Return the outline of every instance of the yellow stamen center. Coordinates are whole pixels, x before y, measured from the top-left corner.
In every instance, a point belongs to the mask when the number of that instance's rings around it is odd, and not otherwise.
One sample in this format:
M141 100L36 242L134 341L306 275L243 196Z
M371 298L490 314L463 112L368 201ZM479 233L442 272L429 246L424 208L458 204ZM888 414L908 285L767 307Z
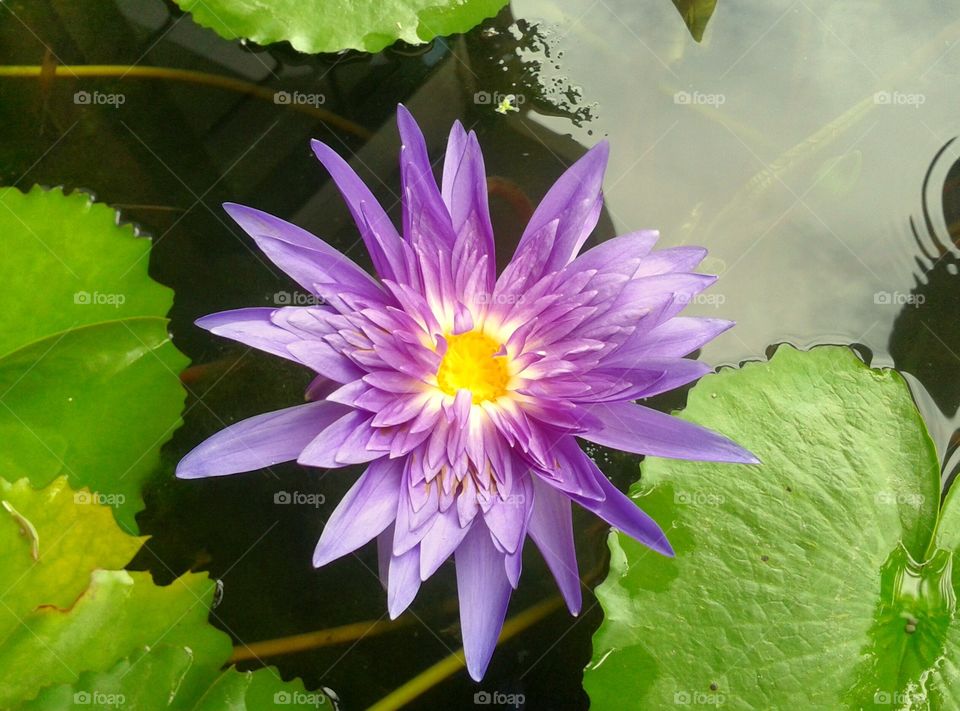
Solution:
M443 392L455 396L460 389L468 389L472 394L472 402L476 404L488 400L492 400L506 393L506 388L509 378L507 370L507 357L494 355L500 348L500 344L486 334L476 331L471 331L460 335L451 335L447 337L447 349L437 373L438 386Z

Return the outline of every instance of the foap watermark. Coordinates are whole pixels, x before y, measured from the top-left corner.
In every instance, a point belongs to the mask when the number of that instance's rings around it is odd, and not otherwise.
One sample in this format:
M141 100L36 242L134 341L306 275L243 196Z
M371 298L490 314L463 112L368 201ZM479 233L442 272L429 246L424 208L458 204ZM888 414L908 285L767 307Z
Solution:
M676 491L674 495L674 503L680 505L719 506L725 504L725 498L722 494L718 494L705 492L698 492Z
M708 93L697 91L690 92L686 91L679 91L674 94L673 100L676 105L690 105L711 106L716 108L722 106L726 101L725 95L721 93Z
M84 291L78 291L73 294L73 303L77 305L109 305L118 308L126 302L126 296L121 293L104 293L97 291L92 292Z
M518 709L525 704L525 695L521 693L506 693L498 691L492 691L481 690L474 693L474 704L482 706L493 705L500 707L511 706Z
M900 708L910 708L925 700L925 695L919 691L915 692L908 691L891 692L885 691L877 691L874 695L874 703L878 705L894 705Z
M519 304L523 303L525 299L524 294L506 293L498 294L480 293L475 296L475 300L477 304L485 304L508 305Z
M883 505L905 505L918 507L924 504L926 498L923 494L886 491L881 491L876 494L875 499L876 503Z
M710 306L717 309L725 303L726 299L725 294L715 293L699 293L691 295L678 295L677 302L686 305L703 305Z
M125 494L105 494L100 492L78 491L74 493L74 503L78 505L90 505L92 504L115 507L125 504Z
M673 701L675 705L712 706L720 707L726 702L726 696L722 693L714 691L706 692L697 690L695 691L679 691L675 692Z
M874 101L875 105L904 106L918 108L926 102L926 98L925 94L919 93L909 93L897 91L879 91L874 94Z
M874 293L873 298L874 304L881 305L903 306L908 305L918 307L924 303L926 299L925 295L912 293L879 291Z
M125 695L118 693L106 693L95 690L91 691L80 691L73 694L73 703L76 705L92 705L101 708L117 708L125 704Z
M84 106L111 106L117 109L126 102L126 96L121 93L106 93L98 91L89 92L84 90L76 91L73 97L74 104Z
M317 707L323 706L327 703L327 699L324 694L317 692L287 691L277 691L272 698L275 705L298 705L296 706L310 705Z
M325 504L325 495L295 491L290 492L286 491L279 491L274 494L274 504L281 505L307 505L319 508Z
M526 97L522 94L492 92L481 90L474 93L473 101L477 105L491 106L498 112L503 114L519 111L519 107L526 102Z
M279 91L274 93L273 98L274 103L278 105L304 105L318 107L325 104L325 95L321 93L306 93L298 91L289 92L287 91Z
M325 300L315 295L298 291L291 292L287 291L277 291L267 298L274 304L278 306L321 306L325 304Z

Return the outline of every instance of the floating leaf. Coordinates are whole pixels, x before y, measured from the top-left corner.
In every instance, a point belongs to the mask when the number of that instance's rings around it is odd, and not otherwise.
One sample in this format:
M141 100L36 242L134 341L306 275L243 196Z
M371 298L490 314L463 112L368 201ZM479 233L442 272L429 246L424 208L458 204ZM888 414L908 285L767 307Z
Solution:
M172 303L172 291L147 277L150 241L137 237L131 226L118 226L116 212L84 195L32 189L27 195L14 188L0 189L0 229L7 245L0 266L4 328L0 333L0 442L0 469L13 479L25 476L40 487L65 474L75 487L88 486L100 500L114 505L117 519L128 531L136 532L134 516L142 507L140 488L159 463L159 448L179 424L184 395L177 376L187 362L168 339L165 316Z
M141 709L172 708L261 709L279 697L295 707L316 707L325 701L324 695L307 693L300 682L284 683L272 669L243 673L234 670L220 671L232 651L229 637L206 622L215 586L205 575L186 574L164 588L154 584L149 573L107 569L124 565L141 544L141 539L127 535L115 524L109 508L91 501L89 490L73 491L61 477L42 490L35 490L25 478L12 484L0 478L0 499L5 503L0 515L0 578L6 587L0 608L0 708L57 709L79 705Z
M782 346L769 363L757 363L704 378L691 392L683 417L721 432L757 453L765 464L747 469L649 458L630 494L665 528L678 555L665 560L623 536L610 534L611 568L607 579L596 591L606 617L594 640L594 658L584 677L594 708L666 708L673 704L720 705L730 708L884 708L943 709L960 707L960 626L955 615L956 583L952 574L952 557L960 545L960 503L949 495L935 536L939 499L939 468L935 450L903 379L891 370L871 370L846 348L826 347L804 353Z
M415 45L427 42L435 37L465 32L487 18L494 16L507 4L507 0L276 0L268 4L251 0L174 0L182 9L191 13L198 23L214 30L225 39L248 38L262 45L287 40L294 48L305 53L334 52L349 49L377 52L399 40Z
M717 0L672 0L681 15L692 36L697 42L701 42L708 22L712 16L716 6Z

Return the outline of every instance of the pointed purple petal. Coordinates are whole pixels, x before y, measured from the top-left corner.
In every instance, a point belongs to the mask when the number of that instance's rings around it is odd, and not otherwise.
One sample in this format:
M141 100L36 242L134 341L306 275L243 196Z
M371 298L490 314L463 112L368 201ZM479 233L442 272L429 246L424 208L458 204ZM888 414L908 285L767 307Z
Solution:
M630 233L605 241L581 254L569 265L569 269L579 271L593 269L603 272L613 269L627 261L640 259L648 255L659 237L659 232L655 230L644 230Z
M195 478L224 475L255 470L297 458L301 452L319 432L347 412L343 406L323 401L310 403L259 415L234 424L217 433L196 447L181 460L177 467L176 476L182 478Z
M690 272L698 266L707 255L707 250L701 247L691 246L682 246L654 251L647 255L640 263L633 275L634 278L674 272Z
M388 611L391 619L395 619L408 607L415 597L420 587L421 579L419 575L420 559L420 551L417 546L398 556L394 555L390 559L388 577Z
M727 320L677 316L670 319L651 330L629 339L605 361L604 365L624 365L644 357L684 357L697 350L717 336L733 326L733 322Z
M565 266L575 257L583 241L595 225L598 215L592 213L595 202L600 195L601 184L609 154L609 144L602 140L568 168L547 193L531 217L520 243L555 219L573 219L578 223L569 225L561 225L558 233L565 237L557 242L554 252L545 266L544 272L555 271ZM592 224L586 220L592 216Z
M426 581L439 567L457 548L469 530L469 526L461 527L456 506L450 506L447 510L437 515L429 531L420 542L420 579Z
M596 481L591 459L585 458L581 449L574 437L563 434L553 445L551 453L558 468L545 470L539 473L539 477L548 483L552 487L567 494L574 494L588 498L602 500L603 493Z
M317 375L309 384L305 392L305 399L309 401L318 401L325 398L339 388L340 384L330 379L323 375Z
M631 367L601 367L591 370L585 380L601 379L609 385L598 392L594 389L582 395L570 397L575 402L624 401L650 397L654 395L669 391L694 381L713 370L709 364L683 358L643 358Z
M659 553L669 557L673 556L674 552L665 535L657 523L633 501L617 489L602 473L597 470L598 482L606 495L602 502L579 497L572 497L577 503L606 521L612 526Z
M311 144L315 154L330 174L341 193L359 230L363 241L370 255L375 269L381 278L406 282L407 271L402 254L402 247L399 235L378 201L352 168L330 147L314 139Z
M234 220L252 237L263 252L286 273L312 293L316 293L315 284L331 284L379 303L387 302L388 296L371 277L347 257L317 237L290 223L256 209L232 203L226 203L222 206Z
M502 285L511 284L514 292L520 292L523 288L548 273L562 269L574 259L598 220L601 195L600 190L609 152L608 144L604 141L593 147L564 173L550 189L534 213L521 238L513 259L498 281L498 290Z
M389 564L392 554L394 527L392 522L388 527L381 532L377 537L378 561L378 575L382 585L386 589L388 585L389 568Z
M524 475L518 482L520 484L505 500L498 497L494 500L493 504L483 515L484 521L487 525L495 541L506 553L511 554L517 551L523 539L530 510L534 503L532 489L529 476Z
M612 448L634 453L670 458L705 461L756 464L760 461L751 453L725 437L699 426L669 415L642 406L629 403L599 403L582 406L591 414L597 417L602 423L602 428L580 434L581 438Z
M474 133L467 134L457 120L451 131L444 163L442 182L442 197L449 211L458 242L464 240L478 249L473 267L485 256L482 292L489 294L495 281L495 250L494 237L489 212L486 176L482 153Z
M504 556L496 550L485 525L473 525L455 555L462 635L468 671L471 677L478 682L482 679L493 653L504 621L511 592L511 587L504 568Z
M363 377L365 372L326 342L321 340L299 340L288 345L289 352L296 360L311 368L316 372L340 383L348 383Z
M454 234L451 219L438 188L423 135L409 111L402 104L397 107L397 122L401 140L400 166L403 191L404 237L412 244L422 244L427 250L420 258L435 259L435 250L442 249L449 252L454 242Z
M534 506L528 529L528 533L538 547L554 577L571 614L578 615L582 605L582 595L573 536L572 519L570 498L534 478L535 499Z
M313 557L313 566L320 567L355 550L377 536L394 521L400 488L402 465L395 460L381 459L371 464L340 502L325 525Z
M326 468L338 468L353 463L360 463L373 460L384 456L384 452L369 450L366 445L372 432L369 423L372 418L370 414L354 410L348 412L327 426L309 442L296 460L302 465Z
M517 589L522 570L523 546L524 541L522 541L515 552L506 555L504 559L504 564L506 575L511 586L514 590Z
M268 353L299 362L297 358L289 352L286 346L299 340L297 336L273 323L270 316L277 309L266 307L252 307L219 312L202 317L195 321L196 325L207 330L216 335L228 338Z

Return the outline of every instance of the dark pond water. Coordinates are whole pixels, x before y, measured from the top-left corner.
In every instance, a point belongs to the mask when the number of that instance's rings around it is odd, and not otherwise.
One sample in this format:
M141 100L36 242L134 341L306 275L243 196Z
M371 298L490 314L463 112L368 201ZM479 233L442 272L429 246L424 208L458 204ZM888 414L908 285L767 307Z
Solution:
M960 154L957 82L960 65L960 12L945 14L944 3L722 0L700 46L694 43L669 0L522 0L467 35L372 55L305 57L285 47L249 47L221 40L159 0L12 1L0 7L0 56L3 64L136 65L180 68L243 79L265 88L267 98L195 83L143 78L0 78L0 181L25 188L34 183L89 190L155 238L150 274L176 290L171 328L176 344L193 359L185 424L168 446L139 523L153 538L135 564L165 582L193 567L223 580L223 596L212 621L245 643L386 617L373 547L315 572L309 560L325 519L358 471L316 473L293 465L214 481L174 482L171 468L183 453L228 422L300 401L308 373L217 339L191 326L194 318L213 311L297 299L293 285L256 253L218 207L225 199L263 208L316 232L366 265L348 214L307 145L316 136L348 155L393 215L399 215L394 106L403 101L421 121L435 158L455 117L476 129L485 151L501 258L511 253L526 213L566 165L602 136L612 141L606 208L596 239L647 226L661 229L664 245L704 244L711 253L705 268L723 277L691 313L737 319L739 326L706 348L700 357L717 366L763 357L772 344L852 343L875 364L905 371L943 458L945 480L954 473L960 399L960 261ZM413 622L395 632L264 660L313 687L326 686L338 693L344 708L364 708L459 647L454 570L449 563L425 586L412 608ZM588 594L581 619L557 612L500 648L481 686L460 672L419 697L417 708L469 708L478 689L524 694L527 708L584 708L581 676L601 614ZM606 564L605 529L583 513L576 519L581 569L595 585ZM511 615L554 594L553 580L530 546L522 583L511 604ZM636 478L638 458L607 456L605 469L620 486ZM323 495L322 506L274 504L279 492ZM77 91L123 96L123 104L76 103ZM318 99L337 125L291 104ZM497 94L516 94L519 112L494 112ZM269 100L275 90L302 97L285 104ZM659 404L679 407L682 395Z

